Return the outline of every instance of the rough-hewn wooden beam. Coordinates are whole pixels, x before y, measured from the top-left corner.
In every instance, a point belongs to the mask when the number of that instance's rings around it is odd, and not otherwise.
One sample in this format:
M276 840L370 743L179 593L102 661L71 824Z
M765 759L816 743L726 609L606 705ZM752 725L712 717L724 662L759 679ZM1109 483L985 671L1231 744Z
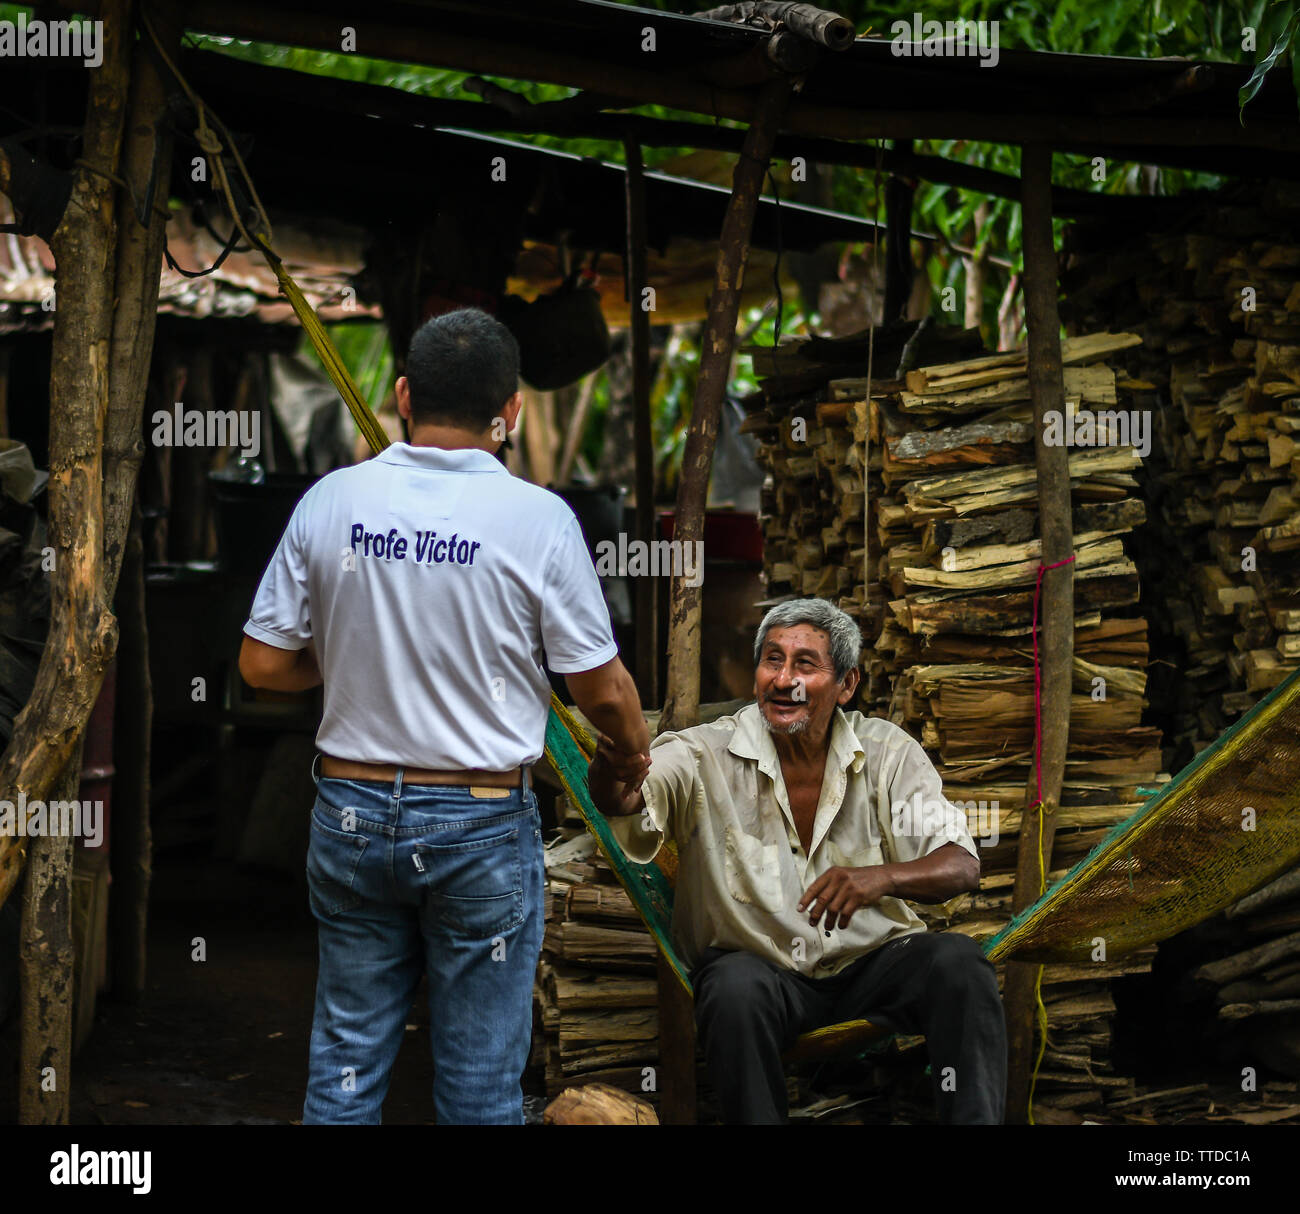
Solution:
M867 106L852 109L802 103L791 107L783 125L793 133L844 139L963 139L1002 143L1038 141L1060 146L1114 140L1118 133L1132 146L1198 147L1212 144L1289 151L1300 150L1300 129L1293 123L1255 121L1243 129L1233 114L1216 119L1124 114L1117 118L1042 113L984 114L973 111L899 111ZM748 121L753 110L750 92L715 86L708 81L509 42L494 29L489 37L470 37L431 27L422 29L367 22L358 39L357 53L457 70L592 89L632 104L658 104L714 117ZM332 15L278 12L240 0L193 0L184 10L187 30L331 51L340 50L340 24Z
M635 449L636 539L646 545L646 552L655 537L655 468L651 408L650 350L650 315L643 297L647 277L646 206L643 163L640 145L631 136L624 141L626 173L626 241L627 289L630 310L628 347L632 370L632 399ZM659 705L658 593L655 578L643 577L637 581L635 594L636 656L636 681L644 707Z

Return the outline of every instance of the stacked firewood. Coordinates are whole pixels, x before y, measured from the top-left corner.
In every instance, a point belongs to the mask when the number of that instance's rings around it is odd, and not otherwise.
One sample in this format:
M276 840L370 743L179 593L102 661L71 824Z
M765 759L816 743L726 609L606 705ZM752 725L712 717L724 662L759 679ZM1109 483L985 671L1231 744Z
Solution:
M547 1096L552 1097L575 1083L602 1082L641 1096L658 1090L653 1071L658 1054L655 942L566 798L556 801L561 826L546 855L547 891L545 931L534 996L541 1031L534 1034L534 1063L544 1066Z
M1162 403L1159 440L1151 462L1152 555L1164 587L1153 614L1157 655L1179 673L1155 700L1167 712L1179 767L1300 665L1300 316L1300 245L1290 236L1300 215L1300 186L1275 182L1263 190L1233 191L1181 214L1170 231L1129 229L1124 247L1116 247L1113 229L1077 227L1068 234L1072 253L1065 279L1067 324L1086 330L1104 319L1142 334L1143 344L1127 364Z
M771 482L766 491L767 571L771 595L824 593L858 615L868 644L859 709L893 719L919 739L937 765L947 798L965 809L982 854L981 890L943 907L916 907L931 927L987 939L1009 920L1020 823L1026 810L1034 731L1033 611L1040 554L1033 424L1024 352L908 369L905 362L868 384L860 377L832 378L792 403L778 384L782 361L763 360L773 371L748 428L759 435ZM1116 373L1109 362L1139 341L1134 335L1097 333L1064 344L1067 409L1059 437L1070 447L1076 624L1070 744L1050 881L1084 856L1114 824L1132 815L1161 777L1160 731L1144 723L1148 641L1146 620L1138 611L1139 571L1125 546L1146 515L1140 491L1134 395L1146 386ZM1125 959L1046 968L1043 985L1050 1035L1037 1090L1059 1107L1098 1110L1105 1098L1131 1095L1132 1080L1110 1073L1111 980L1148 969L1153 948Z
M867 505L882 493L880 454L863 443L862 420L853 416L850 395L831 401L826 385L835 378L861 375L869 360L882 377L894 374L894 369L923 357L930 361L980 349L979 333L907 324L836 340L813 338L772 347L748 347L757 374L764 377L759 395L747 403L749 414L741 429L760 440L759 457L771 475L763 494L765 574L772 597L816 595L830 600L859 620L865 635L874 636L882 624L886 604L874 589L881 546L869 524ZM864 701L889 692L884 686L864 690Z
M1133 1096L1107 1108L1109 1118L1142 1123L1188 1123L1294 1124L1300 1121L1300 936L1300 872L1290 871L1225 911L1162 945L1161 978L1143 998L1161 1030L1158 1046L1145 1054L1146 1067L1161 1076L1140 1084Z
M1232 951L1227 956L1201 964L1191 975L1193 983L1213 988L1220 1020L1229 1022L1258 1017L1300 1014L1300 870L1292 870L1236 904L1224 916ZM1300 1077L1300 1036L1291 1035L1289 1072Z

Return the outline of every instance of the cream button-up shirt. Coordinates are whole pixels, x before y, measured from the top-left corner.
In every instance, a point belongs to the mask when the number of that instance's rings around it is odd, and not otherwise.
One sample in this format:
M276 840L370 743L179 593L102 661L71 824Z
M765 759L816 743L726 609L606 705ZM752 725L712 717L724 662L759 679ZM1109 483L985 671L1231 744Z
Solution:
M755 702L735 713L704 725L661 735L651 744L651 768L643 786L646 806L642 813L608 819L616 837L631 861L649 863L669 836L680 853L673 917L673 941L692 968L707 947L747 951L810 977L827 977L891 939L926 928L904 901L892 897L856 911L848 927L827 932L796 909L803 894L816 878L834 866L857 867L919 859L953 841L979 858L963 812L944 798L940 778L918 742L890 721L835 710L824 777L808 854L800 843L775 747Z

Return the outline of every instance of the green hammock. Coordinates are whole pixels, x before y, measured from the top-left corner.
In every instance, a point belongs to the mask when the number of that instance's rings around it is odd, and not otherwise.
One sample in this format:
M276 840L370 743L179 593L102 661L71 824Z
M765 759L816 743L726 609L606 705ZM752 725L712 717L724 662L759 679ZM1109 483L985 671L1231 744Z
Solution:
M1299 670L1202 752L1132 816L1116 826L1094 850L985 946L989 958L1047 962L1087 961L1095 955L1116 957L1173 935L1209 918L1300 862L1300 674Z

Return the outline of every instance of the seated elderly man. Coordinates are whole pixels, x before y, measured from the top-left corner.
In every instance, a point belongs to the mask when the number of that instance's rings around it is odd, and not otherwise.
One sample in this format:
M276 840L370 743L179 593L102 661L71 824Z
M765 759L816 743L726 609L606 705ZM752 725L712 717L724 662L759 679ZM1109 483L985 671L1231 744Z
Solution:
M939 1119L953 1123L1000 1123L1003 1117L1006 1062L1005 1023L994 971L974 942L956 933L931 935L903 899L934 904L978 888L979 860L963 814L943 797L939 776L916 740L890 722L843 710L858 688L861 633L851 617L822 599L786 601L768 612L755 637L755 703L711 723L658 736L643 783L624 783L616 769L622 757L603 741L589 769L589 788L630 859L648 864L669 834L680 851L673 921L674 940L692 971L697 1024L710 1075L728 1123L781 1123L788 1113L781 1055L803 1031L860 1017L928 1040Z

